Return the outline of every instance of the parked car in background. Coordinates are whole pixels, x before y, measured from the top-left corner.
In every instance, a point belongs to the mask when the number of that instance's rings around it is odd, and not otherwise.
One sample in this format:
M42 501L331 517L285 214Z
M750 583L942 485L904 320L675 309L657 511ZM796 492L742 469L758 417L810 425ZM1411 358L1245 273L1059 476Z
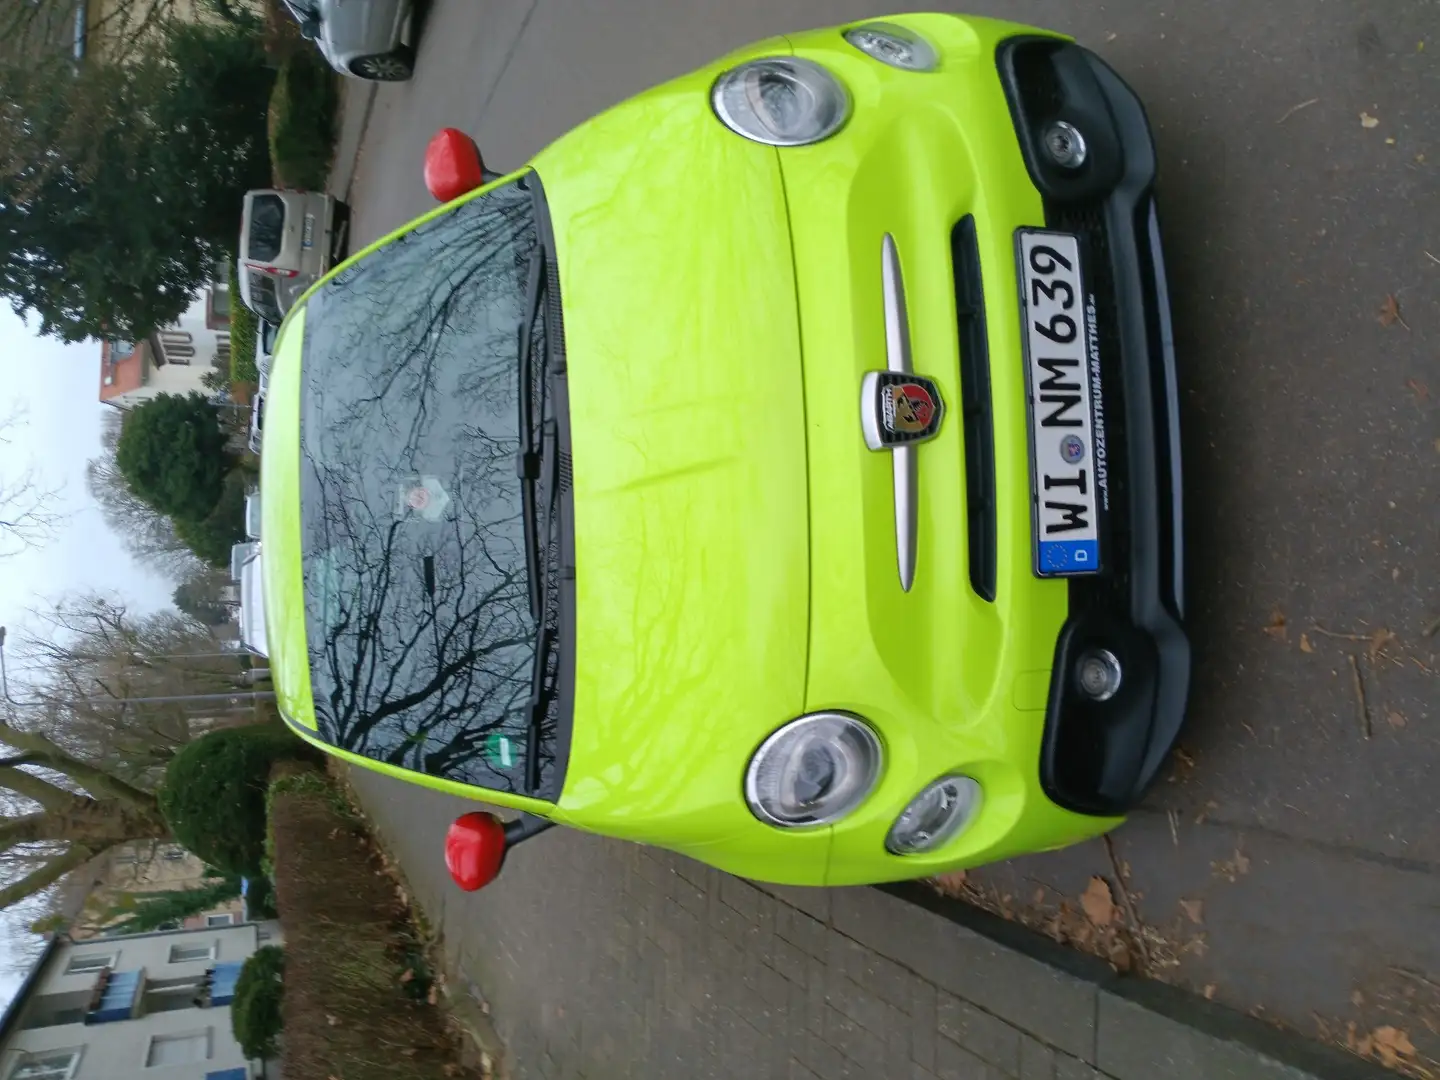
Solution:
M278 325L265 318L260 318L257 329L254 361L259 383L262 387L267 383L269 367Z
M230 577L233 582L240 583L244 566L259 554L259 544L253 541L249 541L236 544L232 546L230 565Z
M412 22L412 0L284 0L285 5L299 24L302 35L313 42L335 70L345 75L365 80L390 82L408 80L414 72L414 47L403 39Z
M244 515L246 535L249 540L256 541L260 539L261 506L259 490L257 490L248 493L246 497Z
M263 437L263 413L267 387L262 383L252 399L248 444L248 449L251 454L260 455Z
M239 630L240 641L249 652L262 657L268 657L268 645L265 627L265 612L262 588L263 577L261 556L257 550L256 555L243 565L239 583L240 587Z
M329 193L270 189L258 189L245 193L238 261L241 300L262 319L277 327L289 307L310 285L345 256L348 230L348 208Z

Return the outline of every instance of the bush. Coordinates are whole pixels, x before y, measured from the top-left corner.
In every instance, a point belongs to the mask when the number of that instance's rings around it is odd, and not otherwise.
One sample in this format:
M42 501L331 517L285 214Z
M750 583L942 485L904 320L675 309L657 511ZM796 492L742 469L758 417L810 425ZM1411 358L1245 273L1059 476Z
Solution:
M132 492L159 512L193 521L203 520L213 511L223 492L226 475L233 463L217 409L200 393L181 395L162 393L127 412L116 448L116 464Z
M184 747L170 762L159 795L160 808L176 841L213 866L236 874L259 876L266 835L266 790L270 768L280 759L318 759L318 753L283 729L269 725L214 730Z
M258 316L242 302L237 269L232 259L230 275L230 378L232 383L258 383L258 372L255 365L255 351L258 332Z
M339 99L338 78L315 49L307 49L295 53L282 64L272 92L269 116L270 157L277 181L289 186L321 191L327 182L336 134L335 117Z
M246 960L237 979L231 1006L232 1032L248 1059L273 1059L278 1053L278 1041L283 1025L282 1015L284 952L279 946L264 946Z
M209 565L219 568L228 567L232 545L245 540L244 507L249 478L245 470L236 468L226 476L221 496L212 511L204 519L193 521L182 518L173 519L175 534L196 556Z

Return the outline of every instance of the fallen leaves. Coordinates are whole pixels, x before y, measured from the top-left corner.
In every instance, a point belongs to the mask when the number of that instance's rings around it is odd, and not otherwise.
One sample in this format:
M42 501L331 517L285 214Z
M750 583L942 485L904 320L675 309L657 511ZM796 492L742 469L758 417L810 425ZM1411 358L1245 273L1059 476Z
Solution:
M1424 402L1429 400L1430 396L1430 391L1427 384L1413 377L1407 379L1406 386L1419 401Z
M1308 654L1314 652L1313 646L1307 634L1302 633L1300 639L1299 646L1301 651Z
M1396 640L1396 634L1387 628L1379 627L1371 633L1368 651L1369 660L1373 663L1378 659L1387 645Z
M1393 294L1388 294L1380 308L1377 318L1382 327L1388 327L1397 323L1407 330L1411 329L1402 316L1398 300Z
M1276 640L1281 641L1287 640L1287 621L1285 615L1277 609L1272 614L1269 622L1264 628L1264 632Z
M1394 710L1387 710L1386 719L1390 726L1395 729L1403 729L1406 725L1406 717L1401 713Z
M1363 1056L1368 1056L1372 1053L1377 1056L1383 1065L1393 1068L1404 1058L1415 1057L1416 1049L1406 1032L1391 1025L1386 1025L1374 1029L1370 1034L1359 1040L1356 1049Z
M1236 848L1232 859L1219 862L1212 862L1212 869L1217 875L1225 877L1232 883L1250 871L1251 861L1242 851Z
M1098 927L1107 927L1113 922L1115 906L1110 886L1104 879L1094 875L1081 898L1081 905L1088 919Z
M1206 984L1203 989L1203 995L1206 1000L1212 1000L1214 999L1217 988L1215 984Z
M1203 923L1203 901L1198 899L1194 900L1188 900L1182 899L1179 902L1181 908L1191 923L1199 925Z
M1379 125L1379 119L1371 115L1367 112L1361 111L1359 115L1361 126L1366 129L1373 129Z

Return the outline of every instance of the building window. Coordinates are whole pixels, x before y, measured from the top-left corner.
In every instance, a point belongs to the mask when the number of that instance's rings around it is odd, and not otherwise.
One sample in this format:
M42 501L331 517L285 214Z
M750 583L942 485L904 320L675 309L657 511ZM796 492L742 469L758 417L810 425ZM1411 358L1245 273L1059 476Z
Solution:
M234 914L228 913L206 915L206 927L216 927L229 926L234 924Z
M102 954L96 953L72 955L66 969L67 974L95 973L114 966L117 959L117 954L109 953Z
M198 962L214 960L218 954L218 942L213 942L205 943L171 945L169 959L170 964Z
M197 975L186 978L147 980L143 1000L144 1015L201 1007L205 1002L207 987L204 981Z
M147 1067L167 1066L205 1061L210 1057L211 1032L208 1028L202 1031L182 1034L152 1036L148 1045L145 1063Z
M8 1075L8 1080L69 1080L74 1075L82 1052L78 1049L45 1051L28 1054L19 1061Z

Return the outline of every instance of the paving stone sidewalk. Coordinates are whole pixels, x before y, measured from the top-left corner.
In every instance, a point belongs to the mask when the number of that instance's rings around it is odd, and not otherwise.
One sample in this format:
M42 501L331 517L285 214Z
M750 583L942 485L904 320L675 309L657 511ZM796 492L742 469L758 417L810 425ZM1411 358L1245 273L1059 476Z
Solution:
M444 827L465 804L369 773L355 772L352 780L383 841L399 860L420 903L443 930L450 966L484 995L507 1049L504 1066L514 1080L719 1078L961 1080L1267 1080L1374 1076L1368 1065L1321 1053L1318 1067L1290 1067L1230 1039L1213 1037L1148 1007L880 890L761 888L660 850L554 830L513 851L501 880L479 894L463 895L447 880L441 852Z

